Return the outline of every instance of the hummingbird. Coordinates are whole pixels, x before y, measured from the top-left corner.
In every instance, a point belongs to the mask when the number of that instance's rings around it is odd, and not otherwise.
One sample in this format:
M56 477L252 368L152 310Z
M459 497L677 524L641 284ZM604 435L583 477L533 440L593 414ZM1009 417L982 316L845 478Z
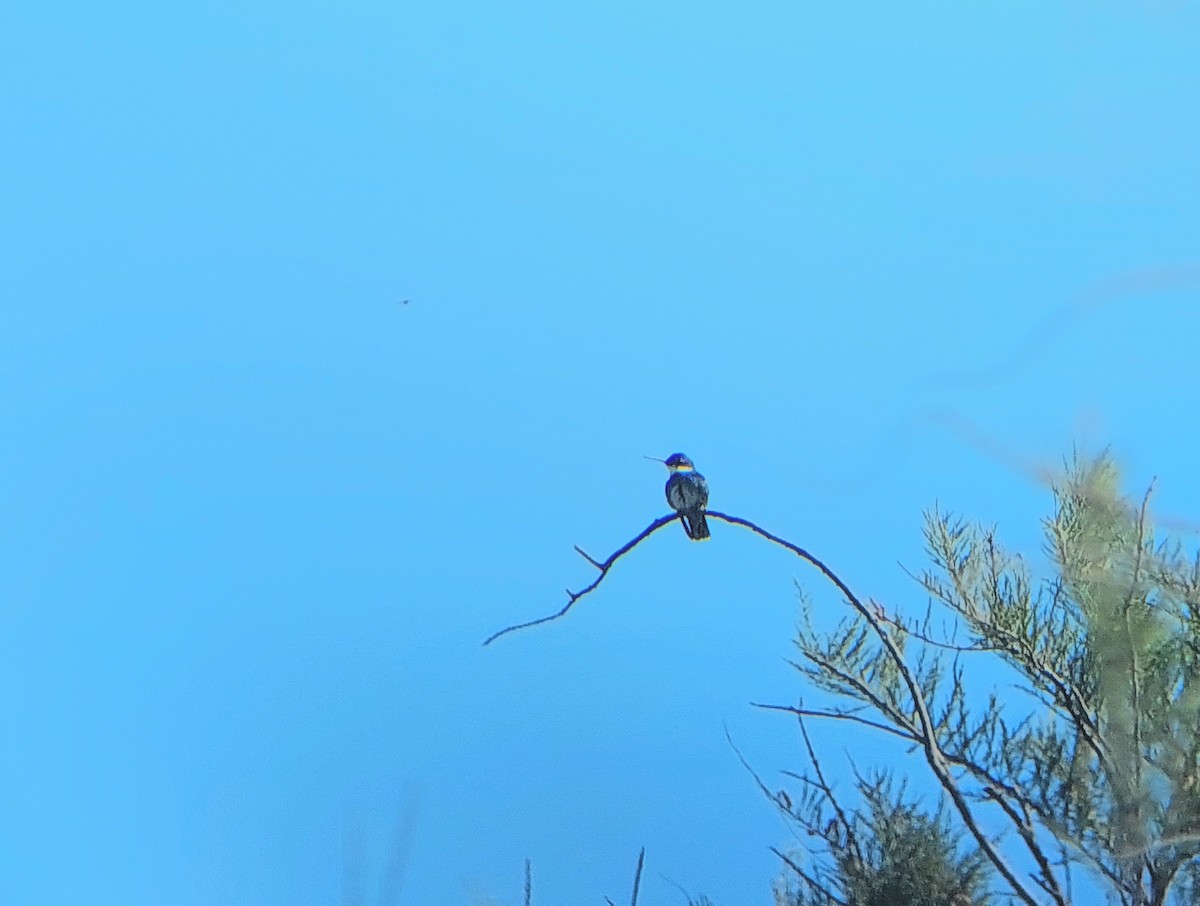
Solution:
M666 498L671 507L680 515L687 535L691 540L700 541L709 539L710 535L705 516L705 510L708 499L708 487L705 478L697 472L691 459L682 453L674 453L665 460L656 460L664 463L671 473L665 485Z

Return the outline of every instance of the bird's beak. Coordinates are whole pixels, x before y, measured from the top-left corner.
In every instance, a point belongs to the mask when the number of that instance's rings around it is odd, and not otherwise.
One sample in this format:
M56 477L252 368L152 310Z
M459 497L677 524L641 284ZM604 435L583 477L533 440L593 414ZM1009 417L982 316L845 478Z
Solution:
M656 457L648 456L644 456L644 458L650 460L665 464L665 460Z

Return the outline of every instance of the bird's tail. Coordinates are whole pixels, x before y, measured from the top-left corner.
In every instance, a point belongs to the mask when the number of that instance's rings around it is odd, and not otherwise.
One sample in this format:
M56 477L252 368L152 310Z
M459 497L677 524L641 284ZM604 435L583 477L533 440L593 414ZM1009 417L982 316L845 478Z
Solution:
M689 538L694 541L700 541L707 540L711 537L707 524L706 517L703 511L694 511L686 515L685 520L685 525Z

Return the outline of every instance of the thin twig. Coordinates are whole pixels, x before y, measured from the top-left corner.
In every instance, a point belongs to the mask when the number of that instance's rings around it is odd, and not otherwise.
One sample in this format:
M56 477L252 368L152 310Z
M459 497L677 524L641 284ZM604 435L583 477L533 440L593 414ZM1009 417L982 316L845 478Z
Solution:
M524 895L524 906L531 906L532 900L531 869L531 860L527 858L525 862Z
M581 556L598 569L602 570L604 569L604 565L594 559L577 545L574 545L575 551L581 555Z
M776 795L765 783L760 776L749 763L741 751L734 742L726 723L723 727L727 741L737 756L742 765L752 777L764 796L774 802L778 808L783 808Z
M903 633L916 639L929 646L958 653L993 652L1004 651L1001 647L982 640L963 645L937 639L916 628L916 624L909 625L898 619L884 617L885 621L895 626Z
M631 906L637 906L640 886L641 877L644 865L645 846L640 851L635 874L631 902Z
M899 737L909 742L920 744L918 739L903 731L879 722L870 720L851 713L836 711L824 711L787 706L750 702L751 706L767 710L781 711L793 714L800 718L806 716L851 721Z
M814 890L841 906L850 906L847 902L836 895L830 890L803 870L796 862L774 847L768 849L777 856Z
M852 851L856 860L861 863L863 859L863 855L854 832L854 827L825 777L804 723L803 716L797 714L798 722L806 749L820 785L821 790L832 806L838 819L845 830L847 847Z
M600 583L617 560L650 535L666 525L679 519L678 513L657 519L630 541L617 550L604 562L600 563L576 546L575 550L596 567L600 572L598 577L588 586L577 592L567 590L568 600L566 605L556 613L524 623L507 627L496 632L487 638L482 644L486 646L500 637L510 632L542 624L563 617L579 599L593 591Z
M817 568L831 581L856 608L865 613L866 608L853 593L846 584L822 562L806 550L788 541L765 530L748 520L709 510L706 515L732 524L744 526L757 534L791 551ZM877 626L877 622L871 621Z
M488 637L482 644L486 646L507 633L552 621L565 615L577 601L597 588L617 560L655 532L680 518L677 513L657 519L603 562L599 562L576 546L576 551L600 571L594 582L577 592L567 590L568 600L565 606L556 613L527 622L506 627ZM765 530L748 520L709 510L707 516L744 527L765 538L790 550L816 567L846 595L848 599L861 609L861 604L846 585L818 559L805 550Z

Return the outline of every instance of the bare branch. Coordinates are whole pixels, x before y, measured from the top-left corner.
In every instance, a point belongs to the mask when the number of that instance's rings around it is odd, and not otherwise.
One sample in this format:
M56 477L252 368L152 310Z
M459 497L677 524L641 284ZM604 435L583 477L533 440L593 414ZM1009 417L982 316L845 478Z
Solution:
M910 624L900 619L885 616L881 618L886 622L897 627L903 633L916 639L929 646L958 653L971 653L980 652L987 653L1003 651L1002 647L981 640L965 644L959 644L937 639L918 628L915 623Z
M579 599L593 591L601 582L618 559L659 529L680 518L677 513L656 520L602 563L597 561L576 545L574 549L599 570L600 574L591 584L577 592L567 591L569 601L561 610L553 614L524 623L506 627L488 637L482 644L486 646L501 636L510 632L542 624L559 618L566 614ZM757 534L793 552L816 567L860 610L865 610L862 604L842 581L818 559L803 549L765 530L748 520L709 510L707 516L748 528ZM877 629L879 624L873 622Z
M868 615L867 609L843 581L822 562L806 550L786 540L767 531L747 520L709 510L706 515L732 524L740 525L769 540L791 551L814 566L824 574L860 612L867 616L872 625L878 629L878 622L872 614Z
M483 642L483 646L487 646L498 638L510 632L546 623L564 616L579 599L593 591L601 582L618 559L659 529L679 519L678 514L658 518L631 540L616 551L602 563L598 562L575 545L575 550L596 567L600 572L599 576L589 585L577 592L567 590L568 602L561 610L553 614L524 623L509 626L494 633Z
M727 725L723 728L727 741L737 756L742 765L753 778L760 791L766 798L770 799L781 809L787 811L776 795L764 782L744 756L733 740Z
M631 906L637 906L641 879L644 863L645 847L643 847L640 852L637 864L634 881L631 902Z
M577 553L598 569L602 570L604 569L604 565L597 561L584 551L577 544L573 547Z
M1067 901L1045 852L1036 840L1034 828L1027 803L1023 796L1019 800L1022 807L1021 813L1006 799L1000 795L995 786L987 788L988 798L999 806L1010 819L1038 866L1040 878L1034 877L1041 888L1053 897L1056 903L1065 905Z
M797 714L798 722L808 755L812 764L822 791L825 796L831 804L838 819L845 831L847 847L851 850L855 858L860 864L863 860L863 854L854 831L853 825L824 775L809 736L802 716Z
M781 711L793 714L800 718L807 716L850 721L896 736L908 742L920 744L920 740L916 737L886 724L860 717L853 713L837 711L822 711L789 706L775 705L751 702L751 706L767 710Z
M849 904L803 870L796 862L774 847L769 847L770 851L778 857L814 890L842 906L849 906Z

